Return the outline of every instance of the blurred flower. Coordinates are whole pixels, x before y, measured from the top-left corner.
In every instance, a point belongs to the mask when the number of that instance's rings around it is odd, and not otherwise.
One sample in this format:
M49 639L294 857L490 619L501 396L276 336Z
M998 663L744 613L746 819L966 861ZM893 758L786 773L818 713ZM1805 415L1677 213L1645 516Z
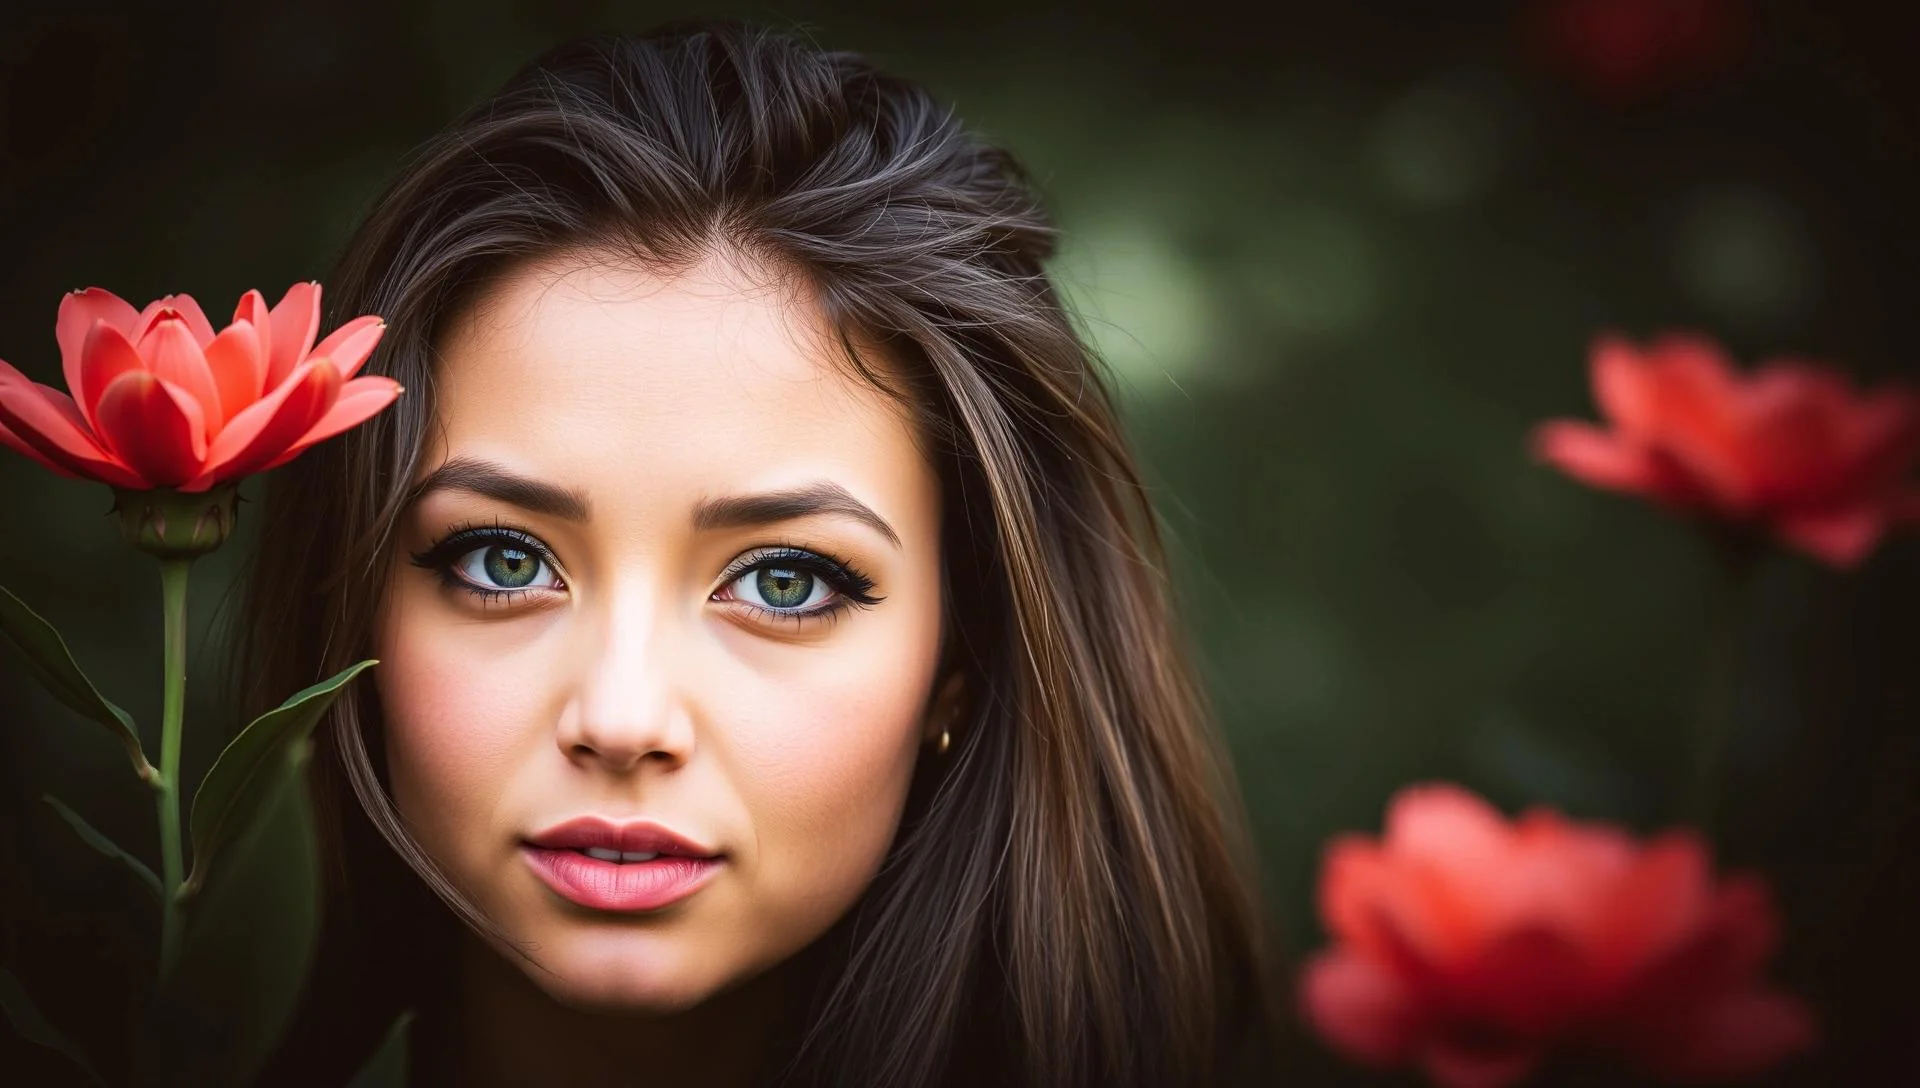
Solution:
M1430 785L1406 789L1391 804L1384 841L1346 835L1331 843L1322 873L1319 911L1336 944L1310 961L1302 977L1302 1006L1317 1030L1340 1051L1376 1067L1414 1063L1447 1088L1495 1088L1520 1081L1554 1048L1606 1048L1653 1074L1682 1080L1739 1077L1762 1069L1814 1042L1813 1016L1797 999L1762 986L1756 976L1777 940L1778 926L1765 886L1750 877L1714 881L1706 848L1691 832L1672 832L1642 844L1608 824L1577 824L1537 809L1510 823L1476 796L1451 785Z
M377 344L386 326L374 315L348 321L315 347L320 318L320 284L309 282L294 285L270 311L258 290L242 296L231 324L216 334L198 304L187 294L165 296L138 312L121 298L98 287L69 293L61 301L56 328L68 392L34 382L0 360L0 442L60 473L139 491L167 487L194 493L282 464L313 444L359 424L389 405L402 390L387 377L352 377Z
M1899 388L1857 393L1840 373L1808 363L1776 361L1747 376L1736 372L1718 346L1701 338L1677 335L1663 338L1644 351L1612 336L1600 338L1592 352L1591 375L1595 399L1611 429L1573 421L1549 421L1534 432L1535 455L1589 485L1636 494L1734 522L1761 524L1790 544L1838 568L1861 561L1891 526L1920 518L1920 491L1907 478L1920 448L1920 397Z
M1529 43L1542 60L1599 96L1623 101L1646 98L1727 66L1745 42L1748 6L1741 0L1542 0L1529 8Z

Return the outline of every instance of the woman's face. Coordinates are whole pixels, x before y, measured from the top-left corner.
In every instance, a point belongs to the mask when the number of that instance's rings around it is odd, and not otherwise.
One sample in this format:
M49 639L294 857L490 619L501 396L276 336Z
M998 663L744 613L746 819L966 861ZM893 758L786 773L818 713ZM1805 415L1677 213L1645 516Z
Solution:
M435 383L439 426L417 482L426 488L402 521L378 633L378 676L393 797L424 848L535 961L528 974L557 999L580 1008L672 1011L695 1004L801 950L845 914L873 877L895 834L918 752L946 715L931 705L941 623L938 485L901 411L834 361L824 321L776 279L717 258L672 278L575 258L529 266L496 286L442 341Z

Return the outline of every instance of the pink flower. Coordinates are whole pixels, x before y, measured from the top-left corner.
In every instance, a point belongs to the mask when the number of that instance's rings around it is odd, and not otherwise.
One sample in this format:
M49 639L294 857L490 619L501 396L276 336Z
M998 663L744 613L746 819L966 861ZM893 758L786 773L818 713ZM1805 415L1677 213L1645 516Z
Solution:
M1594 397L1609 427L1564 420L1545 423L1533 435L1535 455L1591 486L1640 495L1674 508L1693 510L1727 521L1760 524L1789 544L1836 567L1851 567L1868 555L1889 527L1920 518L1920 491L1908 479L1920 446L1920 397L1899 388L1857 393L1842 375L1824 366L1777 360L1748 375L1737 372L1717 345L1698 336L1670 335L1643 349L1612 336L1600 338L1590 357Z
M1764 885L1752 878L1713 879L1707 848L1691 832L1672 832L1642 844L1606 824L1577 824L1540 809L1510 823L1484 801L1455 786L1431 785L1404 790L1391 804L1384 841L1348 835L1330 844L1321 880L1320 914L1336 943L1310 962L1302 977L1302 1004L1312 1024L1335 1048L1371 1066L1417 1065L1446 1088L1498 1088L1521 1081L1551 1050L1565 1046L1601 1047L1654 1074L1675 1079L1721 1079L1752 1074L1813 1043L1813 1016L1797 999L1767 987L1758 979L1780 930Z
M355 317L315 346L320 319L320 284L296 283L270 311L257 289L242 296L231 324L216 333L197 303L185 294L165 296L137 312L125 301L100 287L71 292L62 299L56 327L68 392L34 382L0 360L0 442L61 474L98 480L118 488L196 492L283 464L310 446L366 421L396 399L402 388L388 377L353 377L377 344L385 328L378 316Z

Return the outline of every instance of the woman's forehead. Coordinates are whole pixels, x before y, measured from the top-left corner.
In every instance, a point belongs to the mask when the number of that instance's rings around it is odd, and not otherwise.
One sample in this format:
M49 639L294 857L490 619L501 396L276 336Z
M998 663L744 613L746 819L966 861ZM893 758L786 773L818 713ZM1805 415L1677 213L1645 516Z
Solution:
M717 255L682 271L669 274L592 258L554 259L523 267L492 286L450 328L440 347L437 379L443 387L503 382L519 393L532 381L591 385L636 407L674 402L681 389L749 379L798 386L837 377L842 369L830 357L834 340L812 300L790 277L776 277ZM851 388L823 388L823 396L849 393Z
M900 490L906 466L927 472L904 408L853 374L817 307L787 279L716 257L671 276L604 260L533 264L501 281L447 331L436 362L437 444L422 472L453 458L476 456L517 465L519 470L596 492L644 477L727 491L777 478L833 478L857 490Z

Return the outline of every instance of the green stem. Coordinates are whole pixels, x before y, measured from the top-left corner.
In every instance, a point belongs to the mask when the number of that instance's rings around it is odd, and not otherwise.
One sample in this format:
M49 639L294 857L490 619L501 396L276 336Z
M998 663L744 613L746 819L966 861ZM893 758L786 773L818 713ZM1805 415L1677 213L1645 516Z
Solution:
M180 763L186 665L186 588L191 558L167 558L160 561L163 597L164 637L164 684L160 776L156 788L163 866L162 876L164 893L161 956L161 975L169 971L178 952L182 918L176 895L184 879L180 811Z

